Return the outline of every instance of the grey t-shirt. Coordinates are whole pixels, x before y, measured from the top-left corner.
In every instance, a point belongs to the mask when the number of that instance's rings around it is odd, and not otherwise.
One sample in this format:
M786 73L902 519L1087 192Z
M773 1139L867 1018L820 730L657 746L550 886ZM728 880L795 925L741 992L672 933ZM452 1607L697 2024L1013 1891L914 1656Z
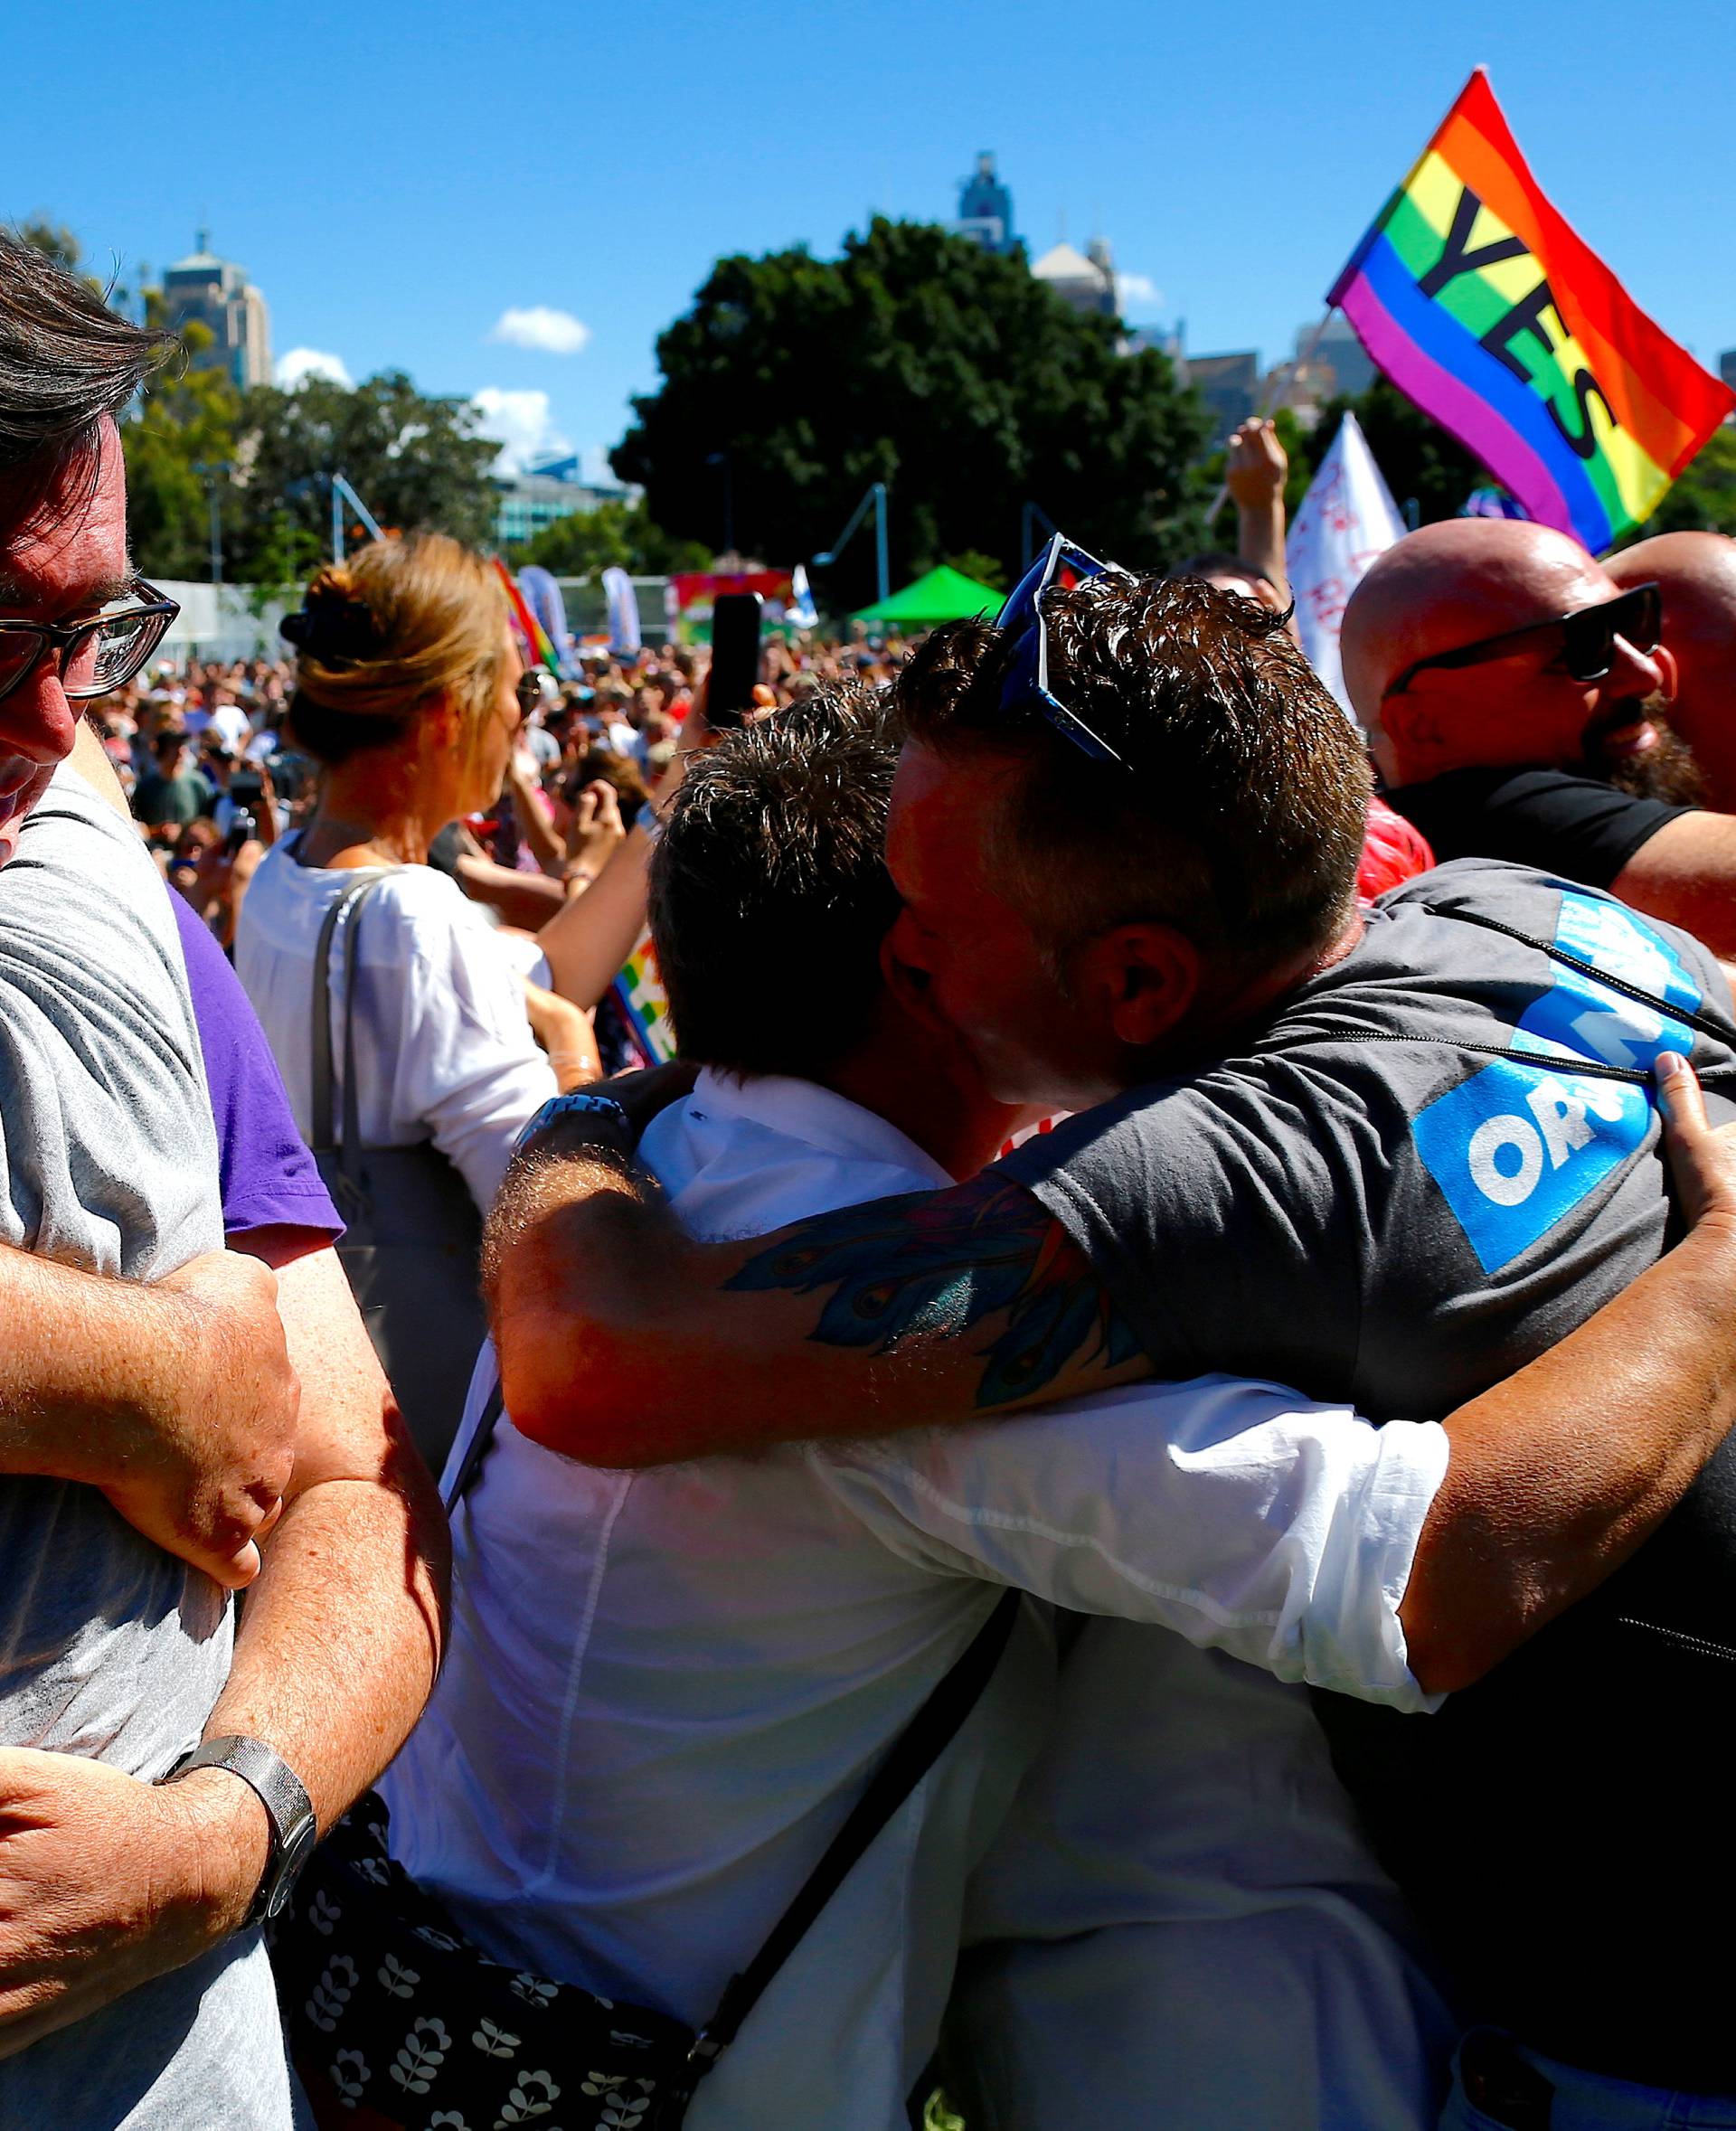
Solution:
M1241 1056L1137 1092L1028 1144L1005 1163L1084 1247L1163 1373L1212 1367L1269 1375L1381 1417L1436 1418L1513 1372L1588 1316L1659 1256L1670 1218L1656 1114L1641 1079L1664 1047L1692 1055L1724 1117L1733 1080L1731 1041L1678 1018L1700 1011L1729 1031L1729 988L1704 947L1597 891L1521 868L1468 859L1422 876L1382 900L1354 952L1297 991ZM1704 1923L1736 1905L1736 1863L1727 1841L1727 1742L1736 1714L1736 1435L1731 1436L1661 1529L1604 1584L1424 1723L1328 1695L1316 1702L1337 1762L1379 1849L1457 1977L1465 2015L1512 2030L1549 2052L1627 2079L1722 2094L1736 2090L1725 1965L1706 1954ZM1527 934L1663 1002L1649 1006L1477 919Z
M136 833L64 769L23 829L15 856L0 872L0 1240L107 1275L150 1280L223 1243L217 1148L183 960L166 892ZM228 1674L232 1646L232 1607L216 1585L137 1534L93 1488L39 1478L0 1478L0 1744L84 1755L149 1780L196 1741ZM252 1932L0 2064L0 2125L82 2131L283 2130L292 2122L287 2068L263 1944Z

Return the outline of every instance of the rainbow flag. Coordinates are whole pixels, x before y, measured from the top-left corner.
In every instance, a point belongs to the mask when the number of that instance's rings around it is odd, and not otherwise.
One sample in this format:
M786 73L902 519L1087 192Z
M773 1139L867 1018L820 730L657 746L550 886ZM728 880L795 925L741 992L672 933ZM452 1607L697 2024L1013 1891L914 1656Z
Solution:
M1412 169L1358 246L1326 299L1347 316L1371 357L1397 387L1469 448L1538 521L1573 535L1595 554L1646 517L1736 402L1732 393L1648 318L1542 193L1514 139L1482 69L1477 69Z
M660 980L655 947L648 929L642 936L614 983L615 995L647 1064L665 1063L676 1054L674 1030L669 1018L667 997Z
M518 584L499 557L492 560L511 603L514 620L523 637L529 659L541 662L556 678L560 678L560 661L555 646L525 599Z

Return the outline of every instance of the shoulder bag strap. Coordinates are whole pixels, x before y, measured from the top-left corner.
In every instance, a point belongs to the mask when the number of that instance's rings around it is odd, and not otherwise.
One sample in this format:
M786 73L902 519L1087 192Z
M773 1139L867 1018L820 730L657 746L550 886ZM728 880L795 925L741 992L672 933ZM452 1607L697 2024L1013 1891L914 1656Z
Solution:
M449 1485L442 1489L443 1504L449 1517L477 1476L486 1455L504 1407L504 1400L500 1380L496 1374L495 1385L481 1418Z
M335 934L346 913L383 875L377 872L363 872L344 888L325 913L315 953L311 1037L312 1041L311 1124L313 1150L320 1154L335 1150L330 962Z
M393 869L369 871L345 888L326 913L316 950L312 1022L312 1142L315 1153L339 1152L345 1177L360 1188L361 1152L354 1053L354 995L358 958L354 928L362 907ZM344 985L344 1132L341 1143L334 1131L331 958L338 927L347 921L349 931Z
M1017 1589L1007 1589L964 1652L911 1719L819 1862L750 1964L729 1982L713 2014L694 2042L688 2064L696 2082L734 2039L744 2019L856 1862L910 1796L979 1702L1007 1643L1023 1596Z

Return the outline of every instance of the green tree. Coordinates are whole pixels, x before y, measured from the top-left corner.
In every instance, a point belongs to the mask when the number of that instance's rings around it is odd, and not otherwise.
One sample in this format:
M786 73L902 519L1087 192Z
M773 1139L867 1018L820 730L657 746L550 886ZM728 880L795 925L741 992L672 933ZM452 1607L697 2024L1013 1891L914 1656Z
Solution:
M1031 275L1022 256L997 257L935 226L876 219L830 262L799 250L718 260L690 311L659 336L660 390L634 402L637 420L612 457L617 473L645 486L651 516L673 533L724 544L726 518L737 548L789 565L832 541L865 488L877 479L890 484L893 578L942 556L976 550L1016 567L1023 506L1032 501L1080 541L1131 562L1155 562L1200 537L1206 487L1195 463L1209 427L1198 397L1179 388L1166 357L1152 351L1124 356L1116 321L1075 314ZM824 603L842 610L873 591L873 542L863 533L818 588Z
M1631 539L1642 539L1658 533L1684 530L1707 530L1736 534L1736 428L1726 425L1719 427L1665 496L1651 518L1637 528Z
M181 330L182 354L157 373L125 421L122 433L127 480L129 537L134 552L146 577L204 580L210 573L210 486L215 482L223 525L227 577L240 574L228 561L240 514L232 473L219 470L235 467L241 398L224 371L197 361L212 343L209 327L193 319ZM160 323L161 297L147 291L146 319Z
M620 566L632 574L657 575L707 569L712 552L700 541L673 538L653 521L643 499L622 500L609 499L592 509L566 516L509 551L513 567L537 563L560 578L594 577L609 567Z
M997 592L1008 590L1006 567L995 557L972 549L942 557L943 564Z
M352 388L312 376L291 390L259 386L244 394L235 434L235 579L283 571L287 560L325 551L329 539L331 473L343 473L382 525L396 531L440 530L477 546L491 539L497 499L488 473L498 446L476 434L477 414L467 401L423 396L403 372L388 372Z
M71 272L80 272L83 249L75 232L69 226L52 222L41 214L25 218L14 226L14 234L24 243Z

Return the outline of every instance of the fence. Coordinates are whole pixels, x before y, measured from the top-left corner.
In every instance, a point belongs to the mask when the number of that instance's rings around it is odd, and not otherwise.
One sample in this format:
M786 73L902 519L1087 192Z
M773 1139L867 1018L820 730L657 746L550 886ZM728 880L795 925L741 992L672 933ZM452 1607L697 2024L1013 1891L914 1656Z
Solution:
M286 648L278 634L278 624L288 608L278 597L264 598L250 587L160 580L157 588L179 603L182 609L165 638L159 655L180 662L191 655L225 661L259 656L285 656Z

